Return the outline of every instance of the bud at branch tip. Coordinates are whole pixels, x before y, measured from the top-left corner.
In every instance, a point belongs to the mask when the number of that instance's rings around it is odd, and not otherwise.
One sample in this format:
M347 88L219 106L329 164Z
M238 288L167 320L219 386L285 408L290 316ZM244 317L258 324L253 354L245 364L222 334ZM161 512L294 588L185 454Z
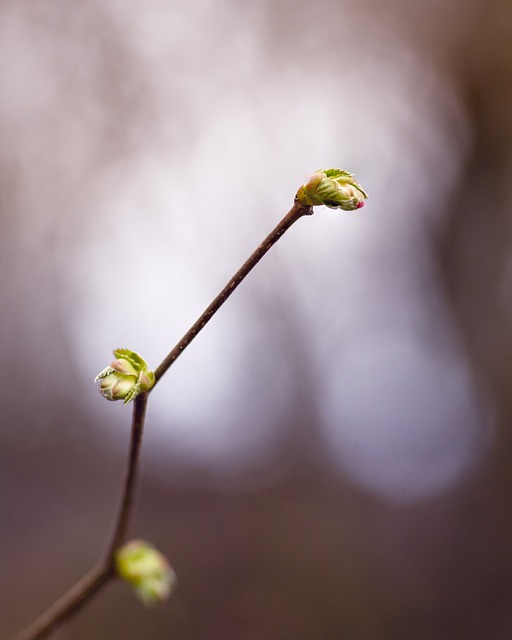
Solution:
M302 185L297 192L296 199L302 204L311 206L322 205L335 209L339 208L348 211L352 211L360 208L364 206L364 201L368 196L362 187L355 180L353 174L344 170L332 168L334 169L320 170L316 171L305 184Z

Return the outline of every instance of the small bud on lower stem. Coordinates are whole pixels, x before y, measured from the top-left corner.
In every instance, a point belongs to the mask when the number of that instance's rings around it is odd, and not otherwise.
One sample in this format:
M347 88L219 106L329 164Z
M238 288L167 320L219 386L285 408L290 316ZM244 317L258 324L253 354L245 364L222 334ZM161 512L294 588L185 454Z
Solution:
M116 573L133 587L138 597L147 605L162 603L169 597L176 583L176 576L167 559L153 545L141 540L133 540L119 549L116 555Z

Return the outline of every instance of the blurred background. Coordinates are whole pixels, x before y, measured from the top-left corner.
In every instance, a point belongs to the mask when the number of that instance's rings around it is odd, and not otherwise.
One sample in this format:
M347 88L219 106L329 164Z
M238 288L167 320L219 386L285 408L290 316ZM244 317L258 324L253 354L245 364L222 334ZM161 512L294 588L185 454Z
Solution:
M111 360L113 347L131 347L156 366L255 247L288 210L298 186L319 166L351 169L371 196L364 210L348 213L319 208L289 231L184 354L151 395L133 536L149 539L167 554L179 577L179 589L169 604L148 612L123 584L113 584L53 636L65 640L88 638L230 640L411 640L508 640L512 634L512 252L512 6L509 1L459 0L254 0L124 1L4 0L0 5L0 333L1 337L0 434L0 635L6 638L28 623L96 562L102 552L117 505L129 439L130 408L103 401L91 381Z

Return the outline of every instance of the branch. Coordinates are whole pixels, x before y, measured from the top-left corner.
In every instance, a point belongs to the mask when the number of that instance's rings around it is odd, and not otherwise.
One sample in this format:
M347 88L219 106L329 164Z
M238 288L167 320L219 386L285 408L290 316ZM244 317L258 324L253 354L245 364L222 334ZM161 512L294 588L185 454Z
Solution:
M171 351L155 371L155 386L174 362L204 327L261 259L279 239L301 216L314 214L312 206L304 205L295 200L294 205L279 223L234 275L187 332Z
M120 507L103 561L95 567L73 586L46 611L36 619L15 638L15 640L38 640L46 637L61 623L77 611L90 599L111 579L115 577L115 553L124 540L132 508L145 418L145 412L147 404L147 394L141 394L135 399L133 409L130 448Z
M117 515L104 559L72 587L45 612L17 636L14 640L39 640L46 637L65 620L77 611L97 593L111 579L115 577L115 561L116 551L124 541L132 510L145 418L146 407L150 390L135 397L132 418L132 427L129 456L119 511ZM261 259L293 223L303 216L313 214L312 206L302 204L296 199L293 206L281 221L240 268L158 367L155 371L155 384L160 380L173 363L204 327Z
M135 398L132 416L132 422L130 448L128 462L121 501L118 514L107 550L104 565L112 570L114 570L115 554L120 545L124 542L133 505L134 493L136 485L137 476L148 397L147 393L139 395Z
M98 565L88 573L72 587L45 612L35 619L32 623L16 636L15 640L34 640L47 637L62 622L76 612L95 594L99 591L114 574L109 571L102 565Z

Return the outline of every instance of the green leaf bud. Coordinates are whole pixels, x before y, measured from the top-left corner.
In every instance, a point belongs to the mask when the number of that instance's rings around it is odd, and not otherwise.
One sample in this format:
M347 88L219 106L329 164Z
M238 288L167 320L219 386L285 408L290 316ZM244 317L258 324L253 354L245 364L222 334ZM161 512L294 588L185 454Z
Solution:
M99 387L100 392L108 401L123 400L125 404L131 401L141 393L148 391L154 384L156 378L145 361L139 354L127 349L116 349L114 352L115 360L95 377L95 382L100 382Z
M364 206L364 201L368 196L364 190L354 179L353 174L340 169L329 169L316 171L306 183L299 188L296 197L299 202L310 206L323 205L334 209L338 208L349 211L355 210Z
M135 366L128 360L124 358L118 358L112 362L110 366L114 371L127 375L133 375L137 376L138 372Z
M137 596L141 599L143 603L149 606L163 602L169 598L176 584L176 576L165 556L149 543L141 540L133 540L119 549L116 555L116 571L118 576L130 584L134 589Z

